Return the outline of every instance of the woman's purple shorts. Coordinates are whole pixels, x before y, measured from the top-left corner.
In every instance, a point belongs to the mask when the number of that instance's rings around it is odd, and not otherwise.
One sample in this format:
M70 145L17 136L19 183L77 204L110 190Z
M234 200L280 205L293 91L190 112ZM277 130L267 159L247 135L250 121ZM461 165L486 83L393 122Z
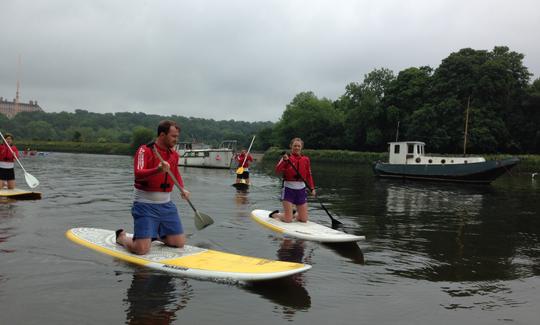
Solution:
M300 189L292 189L287 187L283 187L282 191L281 200L283 201L287 201L295 205L301 205L306 203L307 201L307 195L306 188Z

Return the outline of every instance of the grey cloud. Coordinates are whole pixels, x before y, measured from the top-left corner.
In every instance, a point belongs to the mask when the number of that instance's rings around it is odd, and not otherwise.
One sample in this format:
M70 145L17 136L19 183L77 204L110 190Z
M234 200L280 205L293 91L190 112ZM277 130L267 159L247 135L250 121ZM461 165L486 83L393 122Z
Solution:
M120 111L140 111L159 114L176 114L217 119L258 120L277 120L286 106L298 92L310 90L319 96L334 99L341 95L349 82L361 82L364 75L375 68L386 67L396 72L411 66L429 65L435 67L450 53L465 47L489 50L498 45L505 45L526 55L525 64L537 78L540 72L540 49L534 33L540 29L540 5L531 0L513 2L503 1L283 1L93 1L79 2L63 0L45 1L3 0L0 12L0 72L0 96L14 98L17 73L17 54L22 56L21 96L24 101L35 99L48 111L74 110L80 108L97 112Z

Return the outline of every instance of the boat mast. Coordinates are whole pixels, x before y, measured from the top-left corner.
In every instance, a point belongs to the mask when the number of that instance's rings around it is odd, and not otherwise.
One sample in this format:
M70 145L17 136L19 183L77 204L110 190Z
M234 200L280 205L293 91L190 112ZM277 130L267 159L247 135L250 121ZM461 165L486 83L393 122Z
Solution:
M396 137L395 142L399 141L398 140L399 134L399 129L400 121L397 122Z
M463 154L465 157L466 153L467 140L468 126L469 111L470 103L470 95L468 98L466 112L465 122L464 137Z

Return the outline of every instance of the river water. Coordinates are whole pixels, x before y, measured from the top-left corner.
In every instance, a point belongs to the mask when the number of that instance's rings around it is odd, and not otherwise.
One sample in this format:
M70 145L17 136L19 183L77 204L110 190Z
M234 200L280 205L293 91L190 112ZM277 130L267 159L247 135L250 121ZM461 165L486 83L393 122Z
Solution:
M517 171L498 180L489 186L480 186L388 181L374 178L369 166L339 165L314 165L313 170L320 198L349 233L365 235L367 240L351 245L332 246L286 238L258 225L248 216L253 209L274 209L279 207L280 180L271 174L271 166L261 166L252 173L252 187L249 193L237 193L231 185L235 177L234 171L190 168L180 170L196 208L214 218L215 224L201 231L195 229L191 211L184 201L176 199L191 244L251 256L302 262L313 265L313 269L295 277L254 285L242 283L220 283L183 278L126 263L77 245L66 239L64 232L72 227L125 228L131 231L132 157L52 153L50 155L22 159L26 169L41 181L42 201L0 202L0 324L280 324L469 324L538 324L540 305L540 181ZM329 218L315 201L310 201L310 219L328 225ZM26 188L21 168L16 168L19 188Z

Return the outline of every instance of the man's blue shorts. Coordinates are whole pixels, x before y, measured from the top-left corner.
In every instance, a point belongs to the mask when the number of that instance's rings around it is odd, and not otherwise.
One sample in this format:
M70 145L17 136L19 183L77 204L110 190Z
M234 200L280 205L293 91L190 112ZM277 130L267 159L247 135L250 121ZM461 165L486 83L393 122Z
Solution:
M132 215L134 219L134 239L152 238L152 240L160 238L162 239L168 235L178 235L183 233L183 229L177 209L175 205L172 201L165 203L154 204L138 202L137 201L133 203L132 210Z

